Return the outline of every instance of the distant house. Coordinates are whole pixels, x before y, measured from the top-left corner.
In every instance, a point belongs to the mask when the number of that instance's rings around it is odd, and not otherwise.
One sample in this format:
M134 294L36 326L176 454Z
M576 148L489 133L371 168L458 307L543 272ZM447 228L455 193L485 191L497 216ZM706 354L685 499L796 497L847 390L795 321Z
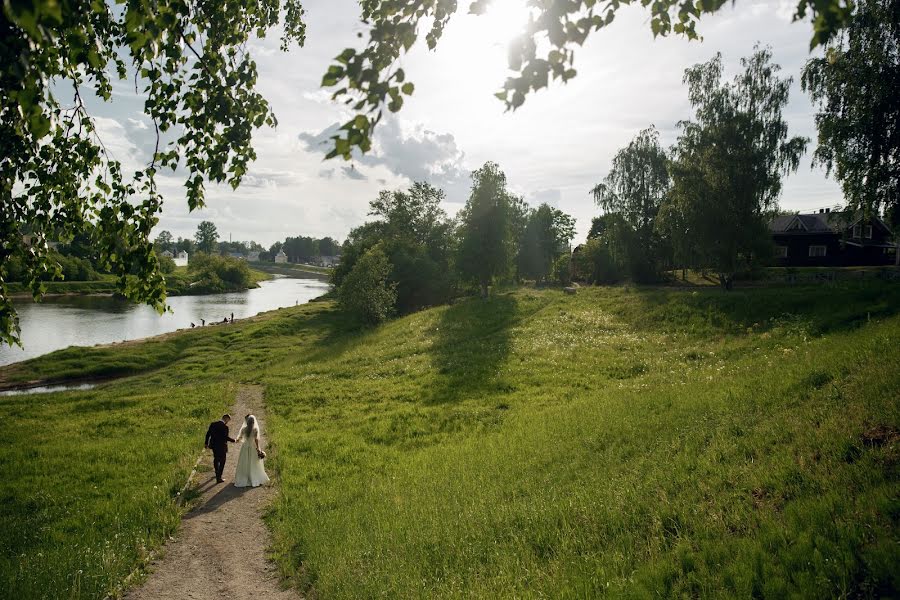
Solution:
M164 250L160 255L160 257L165 258L174 259L174 256L172 252L168 250Z
M175 261L176 266L187 266L189 262L189 256L187 252L183 250L178 251L174 258L174 263Z
M781 266L857 266L894 264L896 253L896 245L892 240L894 232L878 217L864 218L858 213L823 209L816 213L779 216L768 224L776 247L775 264Z
M246 260L246 258L242 253L238 252L230 252L226 253L232 258L234 258L240 260Z
M260 252L258 251L253 251L248 254L247 259L250 262L258 262L260 259Z
M282 248L279 252L275 257L274 260L275 263L286 263L288 262L287 257Z
M318 259L318 266L332 268L336 266L340 263L340 256L319 256Z

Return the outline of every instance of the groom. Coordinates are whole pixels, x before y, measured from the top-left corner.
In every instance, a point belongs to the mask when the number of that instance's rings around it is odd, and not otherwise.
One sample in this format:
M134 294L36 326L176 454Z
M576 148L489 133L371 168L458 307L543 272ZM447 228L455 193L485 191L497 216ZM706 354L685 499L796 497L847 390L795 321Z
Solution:
M205 447L213 451L214 460L213 461L216 479L217 483L223 483L222 475L227 457L227 443L236 441L229 436L228 422L232 419L228 413L222 416L221 420L211 423L206 434L205 443Z

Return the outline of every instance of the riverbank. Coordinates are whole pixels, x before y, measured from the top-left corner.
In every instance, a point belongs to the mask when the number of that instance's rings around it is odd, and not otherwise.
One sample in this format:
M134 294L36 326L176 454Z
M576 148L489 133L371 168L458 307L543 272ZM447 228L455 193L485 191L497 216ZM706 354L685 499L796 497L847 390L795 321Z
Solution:
M241 291L258 288L260 282L272 279L272 273L250 268L251 277L248 286L231 286L226 284L225 288L221 290L211 290L191 286L192 280L186 267L177 267L175 272L165 275L167 287L167 296L199 295L228 292ZM56 281L42 282L46 290L44 297L51 297L85 295L117 295L116 277L109 275L102 275L102 279L97 281ZM31 298L31 293L26 286L20 283L9 283L8 287L11 297L16 299Z
M333 269L326 268L310 265L290 263L259 262L249 263L256 269L271 273L284 274L291 275L299 272L304 274L318 276L330 280Z
M109 296L91 295L46 297L41 303L21 302L17 305L24 349L5 347L0 348L0 365L19 362L72 346L73 364L78 368L80 347L94 347L121 346L123 341L156 336L183 329L201 329L234 318L236 322L258 314L284 307L305 303L328 292L330 284L314 278L286 277L277 276L270 280L261 282L258 288L245 291L204 295L172 296L165 301L171 310L161 315L151 307Z
M582 287L574 297L555 290L518 290L425 311L361 331L328 301L283 309L225 327L209 327L126 345L65 351L23 363L14 370L24 378L64 372L70 376L125 367L130 378L83 391L0 398L12 442L0 463L0 490L9 524L0 534L6 557L0 561L0 585L18 598L99 597L117 585L176 526L180 511L173 500L196 454L196 440L233 395L238 383L262 386L269 417L269 440L278 450L269 467L281 489L268 519L281 574L306 595L323 598L452 596L459 588L479 597L632 595L785 596L827 597L873 590L891 597L900 587L895 577L897 524L890 516L900 425L896 399L900 394L900 286L875 283L734 291Z

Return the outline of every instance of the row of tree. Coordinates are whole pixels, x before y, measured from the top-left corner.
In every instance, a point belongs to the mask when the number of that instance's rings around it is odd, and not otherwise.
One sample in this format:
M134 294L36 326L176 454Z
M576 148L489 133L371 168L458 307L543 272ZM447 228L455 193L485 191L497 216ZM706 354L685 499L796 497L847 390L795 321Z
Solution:
M809 140L789 136L782 112L787 102L791 78L779 78L769 50L758 50L742 63L743 69L730 84L722 82L721 56L687 70L684 78L695 113L694 119L680 123L681 136L668 152L660 146L657 132L652 127L640 133L633 142L617 154L608 177L592 191L595 199L605 214L594 221L589 240L577 257L579 269L594 281L607 281L627 276L642 280L655 278L661 270L677 266L715 269L726 284L735 272L761 262L772 248L766 224L776 210L783 176L795 170ZM842 33L828 42L824 56L808 60L800 80L816 107L817 145L813 161L840 182L848 210L882 217L900 237L900 90L900 0L864 0L855 4Z
M574 234L574 218L548 205L531 208L519 197L508 190L506 176L496 164L489 162L472 174L473 183L469 200L454 220L440 206L444 192L424 182L416 182L407 190L383 191L370 204L370 214L374 219L352 230L343 246L342 261L332 274L341 306L369 322L378 322L392 315L446 302L462 287L473 284L486 296L492 282L528 278L544 282L554 276L553 266L562 257L567 266L569 259L569 244Z
M678 124L681 132L675 144L667 150L661 146L658 133L652 126L640 132L631 143L616 154L610 171L603 182L594 187L591 193L604 215L594 220L588 241L577 257L578 270L590 281L607 282L627 277L639 281L651 281L670 268L701 268L715 271L727 287L735 273L764 263L771 255L772 243L767 224L776 212L784 176L796 170L809 140L789 134L783 111L787 104L791 78L782 78L769 50L757 48L752 56L741 60L742 69L731 82L724 82L721 55L686 70L684 78L695 116Z
M180 237L176 240L168 230L162 230L153 242L157 253L168 251L174 253L185 251L192 255L198 252L223 255L236 254L247 256L253 252L259 252L259 261L271 261L283 250L290 262L311 262L322 256L334 256L340 254L340 244L332 238L326 237L319 239L305 236L289 237L266 248L255 241L219 241L219 235L216 225L210 221L202 221L198 226L193 239Z

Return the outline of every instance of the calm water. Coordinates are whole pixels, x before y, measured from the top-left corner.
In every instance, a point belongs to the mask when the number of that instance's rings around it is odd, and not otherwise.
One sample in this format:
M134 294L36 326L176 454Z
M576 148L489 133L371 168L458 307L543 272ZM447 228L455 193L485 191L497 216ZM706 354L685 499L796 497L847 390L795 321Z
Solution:
M240 292L200 296L185 296L168 298L168 303L173 312L160 315L150 307L102 296L47 297L40 303L33 303L27 299L19 299L16 305L19 315L24 349L0 346L0 365L16 362L70 346L91 346L151 336L190 327L192 322L199 326L202 318L209 324L234 314L235 320L278 308L302 304L327 292L330 286L323 280L276 276L273 280L261 282L261 288Z

